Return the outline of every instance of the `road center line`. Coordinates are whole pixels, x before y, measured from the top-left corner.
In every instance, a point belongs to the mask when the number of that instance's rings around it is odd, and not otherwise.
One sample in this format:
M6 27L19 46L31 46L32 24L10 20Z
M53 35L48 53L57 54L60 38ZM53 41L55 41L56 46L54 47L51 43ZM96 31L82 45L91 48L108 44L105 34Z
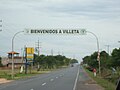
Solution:
M51 81L55 80L53 79L49 80Z
M35 89L31 89L29 90L33 90Z
M46 85L46 83L43 83L42 86Z
M76 89L77 82L79 75L79 68L78 66L78 70L76 78L73 89L74 90Z

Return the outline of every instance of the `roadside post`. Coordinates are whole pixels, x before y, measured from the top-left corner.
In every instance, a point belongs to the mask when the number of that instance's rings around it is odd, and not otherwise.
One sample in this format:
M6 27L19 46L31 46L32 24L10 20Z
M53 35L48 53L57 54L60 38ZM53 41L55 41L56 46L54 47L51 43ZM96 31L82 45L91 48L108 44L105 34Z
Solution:
M12 76L11 74L12 78L13 80L14 78L14 40L17 34L18 36L18 34L23 32L25 31L20 31L16 33L15 33L12 39Z
M99 66L99 75L101 75L101 67L100 63L101 65L100 60L100 54L99 45L99 41L97 35L92 32L88 31L87 32L91 34L95 37L97 42L97 46L98 52L97 59Z
M94 67L93 72L95 78L96 76L96 69Z
M24 60L26 60L25 67L25 74L27 74L28 65L29 65L29 69L31 74L31 67L32 65L31 64L33 63L34 55L34 48L32 47L26 47L25 50L26 54L25 55L26 59Z

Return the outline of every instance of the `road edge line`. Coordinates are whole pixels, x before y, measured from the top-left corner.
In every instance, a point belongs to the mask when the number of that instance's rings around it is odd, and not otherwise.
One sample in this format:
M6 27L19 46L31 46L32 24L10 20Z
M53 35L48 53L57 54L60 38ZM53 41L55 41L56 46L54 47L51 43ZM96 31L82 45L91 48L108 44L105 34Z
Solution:
M73 90L76 90L76 87L79 75L79 67L78 65L78 70L76 78L74 85Z

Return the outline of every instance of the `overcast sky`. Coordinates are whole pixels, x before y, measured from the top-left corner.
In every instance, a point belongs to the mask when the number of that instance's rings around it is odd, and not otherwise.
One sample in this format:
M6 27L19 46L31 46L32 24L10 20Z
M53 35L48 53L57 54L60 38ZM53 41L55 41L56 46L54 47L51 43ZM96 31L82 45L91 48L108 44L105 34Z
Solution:
M110 50L111 52L113 48L118 48L120 45L119 40L120 42L120 0L0 0L0 20L2 20L1 25L2 23L2 32L0 32L0 56L6 56L8 51L9 53L11 50L11 41L14 34L19 31L25 30L25 28L33 28L31 29L40 28L74 28L84 28L88 31L90 31L96 34L99 40L100 46L100 50L106 50L107 52L107 47L104 45L110 45ZM38 40L38 38L41 43L41 54L51 55L51 49L53 49L53 54L55 55L59 53L72 58L76 58L80 61L84 56L92 54L93 52L98 50L97 49L96 40L94 36L88 33L86 34L88 35L79 35L81 36L75 35L26 35L22 33L18 35L17 35L15 39L15 45L14 49L18 52L22 52L21 50L25 45L31 47L35 47Z

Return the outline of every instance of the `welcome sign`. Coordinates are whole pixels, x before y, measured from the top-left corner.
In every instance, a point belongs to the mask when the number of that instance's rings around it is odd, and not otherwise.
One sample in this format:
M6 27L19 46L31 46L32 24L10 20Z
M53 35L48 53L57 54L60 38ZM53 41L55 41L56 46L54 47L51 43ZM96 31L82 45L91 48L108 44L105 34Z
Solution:
M84 35L86 34L86 30L84 29L26 29L25 32L27 34L71 34Z

